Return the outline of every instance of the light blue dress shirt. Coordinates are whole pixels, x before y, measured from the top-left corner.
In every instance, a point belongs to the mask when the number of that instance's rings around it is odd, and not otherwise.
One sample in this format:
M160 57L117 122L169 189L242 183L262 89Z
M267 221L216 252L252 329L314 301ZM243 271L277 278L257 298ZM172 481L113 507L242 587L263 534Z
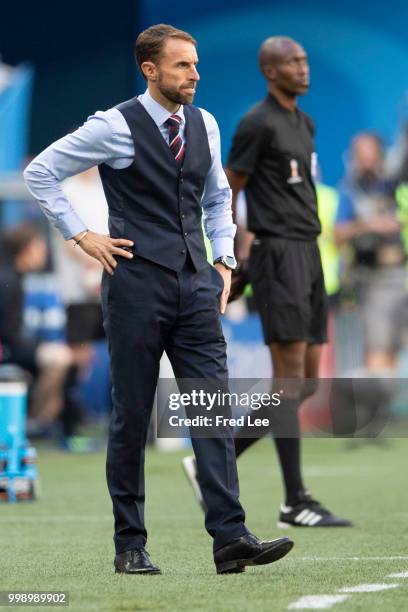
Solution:
M130 166L137 154L128 125L122 114L115 107L103 112L99 110L87 120L80 128L58 140L48 147L31 162L24 172L24 179L29 190L53 225L60 230L67 241L87 228L66 197L60 184L66 178L82 172L93 166L104 163L115 169L120 169ZM236 228L232 221L231 202L231 191L221 161L219 128L214 117L204 109L200 109L206 127L211 157L211 165L207 175L201 203L204 213L204 225L206 233L211 242L214 259L224 255L233 255L233 240ZM168 128L163 124L172 114L154 100L147 89L138 99L155 122L163 137L168 141ZM181 119L180 134L184 142L185 123L183 105L177 112Z

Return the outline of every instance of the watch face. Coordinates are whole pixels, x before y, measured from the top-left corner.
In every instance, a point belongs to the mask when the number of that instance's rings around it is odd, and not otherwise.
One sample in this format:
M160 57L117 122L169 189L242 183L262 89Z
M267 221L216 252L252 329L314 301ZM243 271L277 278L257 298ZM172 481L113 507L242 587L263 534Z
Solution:
M231 256L223 256L214 261L214 263L221 263L227 268L231 270L235 270L237 266L237 263L235 257Z
M237 263L234 256L224 256L222 259L222 261L226 267L230 269L231 270L235 270L236 266L237 268Z

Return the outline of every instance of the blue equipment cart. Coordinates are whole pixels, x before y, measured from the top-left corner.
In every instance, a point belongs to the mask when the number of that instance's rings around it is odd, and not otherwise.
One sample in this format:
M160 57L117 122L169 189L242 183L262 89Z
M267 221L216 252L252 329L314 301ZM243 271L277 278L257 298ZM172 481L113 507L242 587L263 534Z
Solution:
M26 436L26 426L27 385L25 372L14 366L4 366L0 367L0 501L11 502L33 500L38 496L38 481L37 454L35 449L29 446Z

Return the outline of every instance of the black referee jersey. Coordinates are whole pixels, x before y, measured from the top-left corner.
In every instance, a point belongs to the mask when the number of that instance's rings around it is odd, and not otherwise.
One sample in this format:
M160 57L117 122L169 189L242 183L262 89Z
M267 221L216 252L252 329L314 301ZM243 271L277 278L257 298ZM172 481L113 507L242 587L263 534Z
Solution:
M234 137L228 160L227 167L233 171L249 175L249 180L245 189L247 204L247 224L249 230L259 236L267 235L292 240L314 240L321 230L317 212L317 198L312 173L313 165L317 163L314 148L314 126L311 118L299 109L292 112L281 106L270 93L265 99L253 107L241 120Z

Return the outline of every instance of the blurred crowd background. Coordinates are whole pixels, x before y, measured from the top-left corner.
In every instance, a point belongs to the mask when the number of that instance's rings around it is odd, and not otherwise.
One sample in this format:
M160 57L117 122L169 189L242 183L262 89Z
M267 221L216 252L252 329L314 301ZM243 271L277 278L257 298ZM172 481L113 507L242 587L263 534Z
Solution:
M270 35L288 35L299 41L309 54L312 90L299 104L315 121L317 132L319 214L323 227L320 244L327 290L331 301L330 342L325 348L321 375L327 377L348 376L405 378L408 374L408 299L407 286L408 222L408 78L406 70L408 5L402 1L378 2L371 5L345 0L303 2L224 0L221 9L218 1L209 0L202 6L182 0L175 7L161 0L124 0L116 10L102 0L95 11L92 4L71 2L63 20L57 19L46 3L28 7L23 21L17 7L7 6L0 23L0 275L5 292L0 296L0 364L18 364L30 377L28 432L30 436L47 436L68 450L81 451L94 448L93 428L104 427L111 408L108 356L99 303L100 265L66 242L52 229L23 185L22 171L30 159L50 143L75 128L97 110L104 110L144 90L133 61L133 44L138 32L152 23L166 22L191 32L198 42L201 81L195 103L214 113L220 125L224 160L239 118L266 93L257 64L258 45ZM269 354L262 342L260 324L247 286L244 297L230 306L224 319L231 377L254 378L271 376ZM87 225L96 231L107 232L107 208L96 168L66 181L63 188ZM395 396L392 410L407 412L408 398ZM238 222L245 227L245 200L241 198ZM163 360L161 376L170 376L169 364Z

